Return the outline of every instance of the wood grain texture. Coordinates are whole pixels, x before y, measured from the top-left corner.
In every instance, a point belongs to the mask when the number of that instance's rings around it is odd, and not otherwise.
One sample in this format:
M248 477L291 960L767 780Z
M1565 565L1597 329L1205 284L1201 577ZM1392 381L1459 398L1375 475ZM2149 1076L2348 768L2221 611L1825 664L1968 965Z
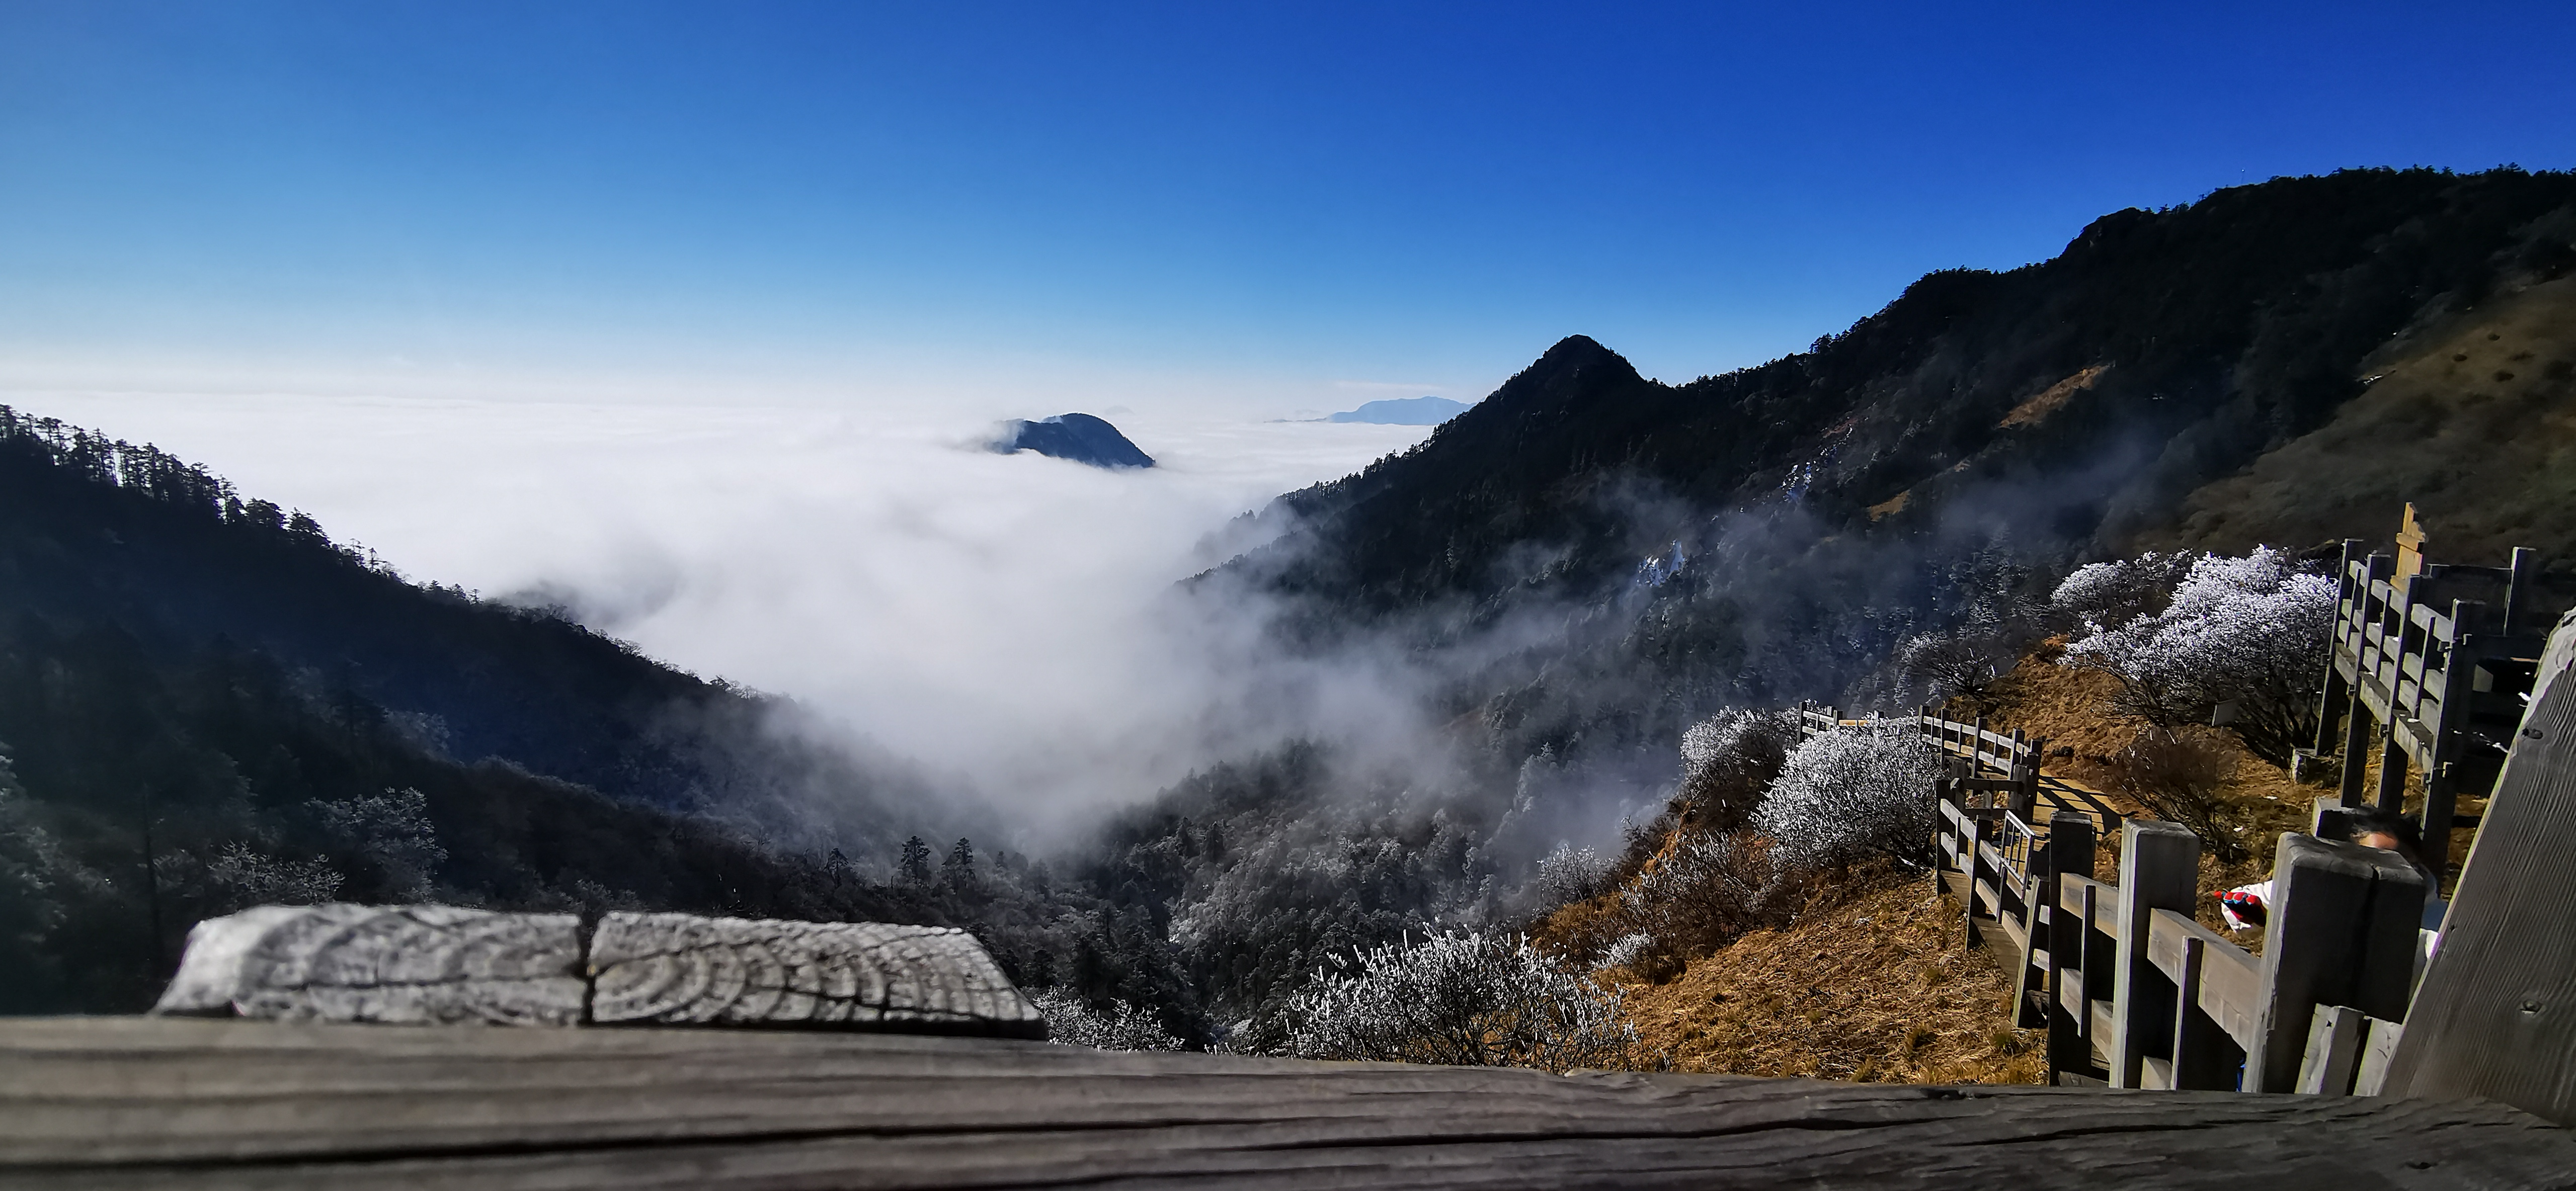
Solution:
M1008 1040L680 1029L530 1031L154 1019L25 1019L0 1023L0 1186L35 1188L102 1187L844 1188L1203 1185L1259 1187L2161 1187L2540 1188L2576 1186L2576 1140L2494 1103L2002 1087L1939 1088L1689 1076L1320 1063L1172 1054L1119 1054Z
M2576 883L2568 872L2576 857L2576 613L2570 613L2550 638L2537 675L2529 708L2497 784L2445 919L2440 940L2389 1063L2384 1089L2391 1095L2486 1095L2565 1124L2576 1123L2576 969Z
M180 968L154 1010L162 1014L213 1014L275 1019L414 1024L476 1022L527 1025L573 1025L581 1019L586 986L580 975L579 919L571 915L505 914L439 905L382 907L336 904L312 906L266 906L198 923L191 931Z
M813 923L619 912L603 916L590 943L588 967L593 983L591 1020L598 1024L716 1024L933 1030L1043 1039L1045 1025L1037 1009L1019 993L972 935L952 928L861 923Z
M2421 873L2393 852L2286 832L2278 840L2261 970L2262 1009L2256 1027L2259 1045L2248 1047L2245 1089L2276 1092L2294 1092L2312 1017L2319 1006L2345 1006L2394 1021L2406 1016L2426 883Z

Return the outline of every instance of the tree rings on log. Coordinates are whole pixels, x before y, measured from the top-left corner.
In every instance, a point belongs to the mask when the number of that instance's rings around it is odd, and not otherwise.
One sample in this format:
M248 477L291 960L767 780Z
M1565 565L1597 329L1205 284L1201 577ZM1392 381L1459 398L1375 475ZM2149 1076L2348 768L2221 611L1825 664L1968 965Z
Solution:
M198 923L191 931L181 966L153 1011L162 1014L213 1014L284 1020L421 1024L479 1022L521 1025L573 1025L581 1020L587 988L581 974L580 922L574 915L501 913L438 905L387 907L332 904L309 906L265 906Z
M969 933L951 928L860 923L812 923L618 912L603 917L591 942L588 970L593 982L591 1021L601 1024L709 1024L876 1029L1045 1037L1044 1021Z
M336 905L258 907L193 927L182 964L153 1012L306 1021L425 1024L473 1022L548 1026L687 1024L824 1028L1045 1038L1045 1022L972 935L952 928L864 923L813 923L619 912L603 916L587 939L574 915L501 913L438 905L383 907Z

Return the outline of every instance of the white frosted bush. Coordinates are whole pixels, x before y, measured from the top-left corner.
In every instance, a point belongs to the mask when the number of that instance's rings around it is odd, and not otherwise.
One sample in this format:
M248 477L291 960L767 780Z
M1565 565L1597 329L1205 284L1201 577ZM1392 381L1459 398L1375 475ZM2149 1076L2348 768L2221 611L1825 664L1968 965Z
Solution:
M2133 559L2087 564L2068 575L2052 593L2051 604L2081 620L2090 632L2099 632L2102 626L2123 624L2164 604L2171 589L2183 578L2194 560L2187 552L2147 552Z
M1655 940L1653 935L1642 932L1633 932L1614 941L1605 951L1596 970L1625 967L1645 958L1654 948Z
M2095 625L2067 648L2066 664L2102 668L2121 682L2123 709L2168 728L2207 717L2216 705L2233 702L2237 713L2231 723L2250 750L2280 765L2314 730L2314 693L2322 676L2337 593L2335 580L2302 570L2293 556L2271 547L2260 547L2240 559L2208 554L2193 563L2163 611L2135 616L2113 627Z
M1679 745L1683 771L1680 794L1695 810L1700 826L1724 830L1740 824L1753 813L1763 790L1775 779L1789 749L1798 741L1795 711L1727 709L1698 722L1686 731Z
M1774 861L1788 868L1846 865L1881 856L1913 864L1928 850L1933 821L1933 780L1942 774L1942 762L1933 747L1907 730L1871 725L1813 736L1793 751L1755 818L1754 827L1775 841Z
M1289 1051L1299 1057L1477 1066L1524 1066L1555 1070L1632 1066L1638 1045L1635 1030L1619 1017L1617 995L1584 978L1563 973L1523 938L1456 932L1390 944L1333 961L1337 970L1323 970L1288 1003Z
M1593 848L1576 848L1568 844L1561 844L1538 862L1538 880L1553 904L1565 904L1585 900L1600 892L1606 878L1608 866Z
M1183 1049L1184 1042L1166 1031L1155 1013L1114 998L1106 1012L1095 1009L1071 989L1057 987L1037 990L1029 995L1047 1023L1049 1042L1114 1051L1167 1051Z

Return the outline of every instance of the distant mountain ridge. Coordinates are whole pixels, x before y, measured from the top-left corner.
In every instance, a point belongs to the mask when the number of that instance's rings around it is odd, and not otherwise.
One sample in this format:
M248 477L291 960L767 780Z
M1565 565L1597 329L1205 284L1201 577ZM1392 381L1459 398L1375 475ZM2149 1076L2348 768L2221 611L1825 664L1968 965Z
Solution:
M1331 422L1421 426L1438 425L1471 408L1470 404L1434 396L1427 395L1413 398L1377 400L1365 403L1354 410L1334 413L1324 420Z
M996 453L1011 454L1024 450L1108 469L1154 467L1156 461L1124 436L1114 425L1093 415L1069 413L1035 421L1021 420L1008 423L991 446Z
M1509 766L1546 745L1554 759L1627 755L1650 773L1682 726L1719 705L1818 699L1899 706L1907 696L1888 661L1900 640L1972 618L2002 616L2079 561L2189 534L2219 546L2284 532L2383 538L2397 508L2308 502L2274 529L2261 508L2196 506L2192 496L2325 429L2367 389L2368 362L2415 326L2487 318L2576 269L2576 177L2505 169L2467 176L2428 170L2351 171L2224 189L2183 207L2098 218L2052 260L2005 272L1950 270L1922 277L1879 312L1784 359L1675 386L1649 381L1602 343L1573 335L1419 445L1350 476L1285 495L1260 516L1282 532L1201 582L1244 582L1288 601L1280 632L1317 643L1392 629L1424 651L1520 614L1567 626L1548 641L1485 663L1444 695ZM2480 468L2477 435L2417 434L2343 435L2334 467L2368 469L2418 451L2427 517L2530 523L2522 543L2576 562L2576 524L2551 512L2562 480L2483 476L2479 513L2444 505L2437 477ZM2576 328L2525 318L2518 346L2456 383L2512 387L2535 433L2564 423Z

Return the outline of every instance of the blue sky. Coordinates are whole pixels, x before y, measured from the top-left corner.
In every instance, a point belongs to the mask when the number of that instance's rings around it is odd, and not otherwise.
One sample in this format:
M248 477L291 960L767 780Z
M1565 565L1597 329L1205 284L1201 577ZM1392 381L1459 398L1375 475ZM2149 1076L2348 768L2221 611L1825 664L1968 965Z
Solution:
M1136 399L1277 412L1428 392L1473 399L1566 333L1589 333L1673 381L1760 361L1849 324L1928 269L2041 260L2103 211L2186 202L2218 186L2351 165L2576 166L2575 5L2084 6L1153 5L95 2L0 2L0 387L191 387L506 397L559 390L813 393L843 401L917 399L1026 413Z

